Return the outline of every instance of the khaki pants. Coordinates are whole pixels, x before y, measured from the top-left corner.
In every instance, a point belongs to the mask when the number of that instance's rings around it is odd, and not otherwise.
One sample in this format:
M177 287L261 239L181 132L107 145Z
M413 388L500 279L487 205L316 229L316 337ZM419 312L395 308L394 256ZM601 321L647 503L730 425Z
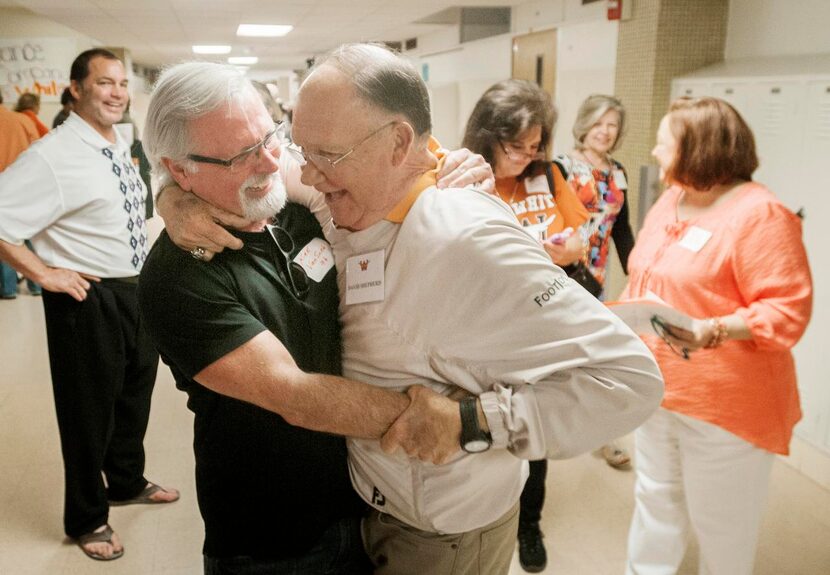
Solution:
M389 515L373 510L363 522L363 537L366 550L375 567L375 575L507 575L517 536L519 506L517 502L506 514L492 523L476 530L458 534L441 534L423 531L405 524Z

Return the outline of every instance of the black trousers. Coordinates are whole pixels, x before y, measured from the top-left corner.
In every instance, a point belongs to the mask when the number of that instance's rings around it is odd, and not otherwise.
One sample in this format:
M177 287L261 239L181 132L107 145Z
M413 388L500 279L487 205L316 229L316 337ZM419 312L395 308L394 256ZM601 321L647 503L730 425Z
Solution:
M108 499L127 499L141 493L147 482L143 475L145 460L143 441L148 422L150 402L158 365L158 354L140 323L136 298L136 284L106 279L103 283L93 282L85 301L79 302L65 294L44 291L43 295L51 373L65 474L64 528L67 535L75 538L108 522Z
M541 512L544 504L545 496L545 483L547 472L548 462L545 458L544 460L532 461L529 462L529 475L520 498L520 514L519 518L520 526L539 522L541 518Z

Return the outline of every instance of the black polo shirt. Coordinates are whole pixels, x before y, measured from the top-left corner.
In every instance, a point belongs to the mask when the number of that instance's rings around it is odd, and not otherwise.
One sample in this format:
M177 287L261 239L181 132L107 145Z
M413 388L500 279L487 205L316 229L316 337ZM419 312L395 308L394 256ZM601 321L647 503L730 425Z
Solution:
M247 403L212 392L192 380L196 373L267 329L278 336L303 371L339 374L341 366L336 273L333 267L319 284L309 279L310 291L301 299L292 292L285 259L268 232L232 232L246 244L241 251L225 250L209 262L196 261L163 233L151 251L140 276L139 301L145 324L165 363L170 366L178 387L189 394L188 407L195 413L194 432L197 494L206 532L204 554L217 558L243 555L265 558L281 558L302 554L317 541L325 528L337 519L362 512L363 506L351 488L347 467L345 441L340 437L310 431L287 424L280 416ZM295 243L292 257L314 237L322 237L320 226L306 208L289 203L276 222L290 233Z

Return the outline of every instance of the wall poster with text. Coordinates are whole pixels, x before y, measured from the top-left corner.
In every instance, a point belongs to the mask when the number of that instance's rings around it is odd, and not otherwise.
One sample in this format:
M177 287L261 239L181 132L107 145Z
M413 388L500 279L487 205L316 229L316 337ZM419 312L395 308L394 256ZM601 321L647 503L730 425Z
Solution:
M63 89L69 85L70 67L76 55L76 40L72 38L0 38L0 88L6 106L13 105L21 94L28 92L40 94L42 102L59 102Z

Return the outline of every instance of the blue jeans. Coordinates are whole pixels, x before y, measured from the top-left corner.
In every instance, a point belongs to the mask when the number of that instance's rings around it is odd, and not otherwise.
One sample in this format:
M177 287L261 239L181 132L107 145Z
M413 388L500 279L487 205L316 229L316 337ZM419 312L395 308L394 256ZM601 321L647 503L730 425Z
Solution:
M302 556L285 559L260 559L244 556L220 559L204 556L204 575L371 575L373 569L364 550L360 527L360 517L343 519L329 527L323 534L319 542Z
M2 297L11 297L17 295L17 273L12 267L5 263L0 261L0 283L2 286ZM37 295L41 293L41 287L37 284L27 279L27 283L30 293ZM30 242L27 239L25 243L30 250L34 251Z
M15 296L17 292L17 273L13 268L0 260L0 281L2 281L2 297L7 298Z

